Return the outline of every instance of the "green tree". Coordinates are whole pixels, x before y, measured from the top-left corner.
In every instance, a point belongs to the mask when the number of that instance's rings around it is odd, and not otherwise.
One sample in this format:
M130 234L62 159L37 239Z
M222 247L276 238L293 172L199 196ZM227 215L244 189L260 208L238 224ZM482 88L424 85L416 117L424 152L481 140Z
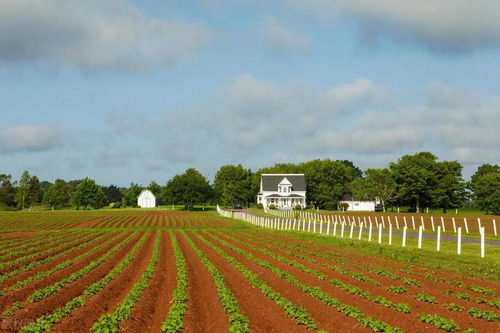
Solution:
M462 177L462 165L456 161L444 161L440 162L437 162L436 168L437 176L437 182L436 187L431 194L434 207L441 207L443 210L445 214L448 208L458 208L462 206L466 198L466 184Z
M25 170L22 175L18 183L16 194L16 200L18 207L22 208L23 209L26 207L28 194L29 192L29 186L31 178L29 172Z
M12 207L16 205L15 195L16 197L16 191L11 181L11 176L9 175L4 174L0 174L0 206L11 207Z
M183 174L174 176L167 184L167 190L171 199L173 204L183 204L189 211L196 204L202 204L207 202L210 198L212 190L210 184L204 176L194 168L188 168Z
M121 202L123 195L121 191L118 187L114 185L109 185L111 186L104 187L102 188L105 194L107 199L107 203L112 203Z
M252 173L249 169L245 169L242 165L226 165L221 167L215 175L214 186L214 191L216 198L216 200L225 206L232 205L236 203L243 203L247 204L253 201L254 193L252 190Z
M344 162L327 159L322 160L317 159L308 162L302 163L301 168L305 174L307 185L307 195L308 201L317 207L323 207L326 203L331 202L335 203L339 201L349 185L353 180L355 173L350 166L346 165Z
M396 162L391 163L389 167L393 175L397 188L397 193L401 200L413 207L415 211L420 212L422 207L431 205L432 201L432 194L437 185L437 157L428 152L421 152L413 155L405 155Z
M359 200L374 200L375 198L379 198L385 212L386 205L392 203L397 197L397 191L395 182L391 172L388 168L370 168L365 171L365 178L358 178L353 181L350 186L350 189L354 197Z
M89 207L96 209L100 208L104 206L106 202L106 197L101 187L96 184L94 180L88 178L84 178L77 187L74 193L72 198L73 202L77 207L77 209L82 206L85 209Z
M44 195L43 202L53 208L57 208L66 206L69 202L70 198L69 191L70 191L69 186L67 182L61 179L57 179L54 184L48 187Z
M41 185L38 177L36 176L32 176L29 181L28 186L28 190L26 199L26 204L32 205L36 205L41 203L43 194L41 187Z
M340 160L340 162L351 168L352 172L352 179L362 178L363 174L362 170L356 166L355 166L353 162L349 160Z
M471 180L468 186L471 191L475 193L475 188L478 181L481 177L487 174L492 173L496 173L500 172L500 165L482 164L484 165L479 166L475 173L471 176Z
M125 195L127 202L127 206L137 207L137 203L138 197L144 188L138 184L132 183L131 183L129 188L126 191Z
M151 181L147 188L149 190L157 197L160 195L161 191L161 186L155 181Z
M500 165L482 164L477 170L471 178L471 181L469 185L474 194L475 199L481 210L488 213L489 212L495 214L500 214Z
M496 215L500 215L500 172L491 172L486 174L485 174L478 178L475 183L475 193L477 200L477 202L482 211L486 213L491 213Z

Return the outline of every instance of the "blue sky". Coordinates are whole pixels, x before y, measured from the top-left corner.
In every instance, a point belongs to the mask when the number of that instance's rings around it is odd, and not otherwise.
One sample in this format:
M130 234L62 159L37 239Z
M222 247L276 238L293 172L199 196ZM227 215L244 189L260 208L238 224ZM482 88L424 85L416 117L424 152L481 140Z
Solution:
M362 168L384 166L404 154L425 150L433 151L440 159L459 160L464 166L464 176L468 177L481 163L500 163L500 4L494 0L454 0L409 2L402 0L278 0L271 3L247 0L153 1L86 1L28 0L24 1L6 0L0 3L0 173L12 174L15 179L26 169L46 180L92 177L102 184L128 185L131 181L146 184L153 180L163 183L188 167L196 167L211 179L220 165L236 162L253 169L281 162L298 162L315 158L349 159Z

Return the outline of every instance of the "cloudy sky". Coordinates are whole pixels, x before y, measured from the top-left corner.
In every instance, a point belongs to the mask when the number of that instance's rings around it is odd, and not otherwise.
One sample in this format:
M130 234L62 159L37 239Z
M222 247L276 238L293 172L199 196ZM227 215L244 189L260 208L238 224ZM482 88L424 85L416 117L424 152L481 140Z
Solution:
M385 166L403 154L429 150L443 159L457 160L464 164L464 174L467 178L480 163L500 163L500 2L496 0L306 0L169 0L165 1L85 0L0 0L0 173L10 173L17 179L25 168L45 180L92 177L102 184L128 185L131 181L146 184L152 179L164 184L172 175L194 166L211 179L220 165L236 162L253 169L279 162L298 162L315 158L349 159L362 168Z

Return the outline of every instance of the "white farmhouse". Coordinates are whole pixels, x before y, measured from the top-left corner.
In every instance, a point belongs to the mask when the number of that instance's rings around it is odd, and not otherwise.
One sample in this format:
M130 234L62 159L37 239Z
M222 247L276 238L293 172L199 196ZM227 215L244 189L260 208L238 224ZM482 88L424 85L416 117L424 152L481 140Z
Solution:
M138 197L138 206L141 208L155 208L156 206L156 198L153 193L149 190L143 190Z
M257 203L261 204L265 207L269 207L271 204L276 206L279 209L288 209L295 208L298 204L303 209L306 205L306 189L305 174L261 174L260 190L257 196Z

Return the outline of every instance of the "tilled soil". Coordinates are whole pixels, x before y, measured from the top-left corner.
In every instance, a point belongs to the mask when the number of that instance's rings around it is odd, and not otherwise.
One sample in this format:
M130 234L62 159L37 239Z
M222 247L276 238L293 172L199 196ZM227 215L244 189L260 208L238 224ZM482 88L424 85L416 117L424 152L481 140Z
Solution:
M337 297L347 304L355 305L362 309L365 313L385 321L393 326L397 326L408 332L436 329L434 327L424 324L417 320L407 320L416 318L409 317L422 312L439 315L445 318L454 319L462 328L475 327L488 331L495 329L496 323L488 322L455 312L446 310L444 303L454 303L467 308L471 306L466 302L442 294L442 286L438 282L423 280L424 287L410 286L404 285L410 296L404 295L396 295L385 290L385 286L391 285L402 285L402 281L393 281L368 274L362 273L381 283L381 286L374 286L325 268L320 265L296 258L278 250L265 250L278 254L288 259L293 260L321 272L330 278L335 278L360 288L369 292L373 295L380 295L396 303L406 303L413 309L413 314L405 314L395 311L335 288L326 281L317 280L317 285L333 296ZM314 277L289 266L244 245L248 241L252 244L252 240L246 240L242 243L237 244L233 241L222 236L226 241L243 248L257 257L268 261L275 266L291 271L296 276L310 276L309 280ZM438 304L431 304L414 300L413 295L423 292L437 298ZM320 258L314 257L319 262L336 264ZM475 304L476 308L489 309L486 305ZM307 279L302 281L307 283ZM373 309L377 311L372 313Z
M291 302L297 305L304 307L315 320L319 328L334 332L339 331L349 332L366 331L358 322L351 318L346 317L334 309L307 295L294 286L265 269L253 263L241 255L228 248L221 245L210 239L210 241L235 258L260 277L264 282ZM276 309L277 304L272 301L275 310L271 310L268 306L262 307L261 315L268 315L272 313L276 315L280 315L281 319L275 319L268 322L268 326L262 329L256 328L257 331L265 331L268 329L274 331L291 331L296 332L300 329L306 330L304 326L297 326L293 319L288 319L281 308ZM204 244L194 236L192 238L207 256L210 252L214 257L214 263L216 259L223 262L232 267L226 260L222 258ZM283 322L289 323L289 328L280 327ZM251 324L255 314L249 315ZM260 303L253 303L252 310L257 310L254 304L262 304ZM242 300L242 296L237 299Z

